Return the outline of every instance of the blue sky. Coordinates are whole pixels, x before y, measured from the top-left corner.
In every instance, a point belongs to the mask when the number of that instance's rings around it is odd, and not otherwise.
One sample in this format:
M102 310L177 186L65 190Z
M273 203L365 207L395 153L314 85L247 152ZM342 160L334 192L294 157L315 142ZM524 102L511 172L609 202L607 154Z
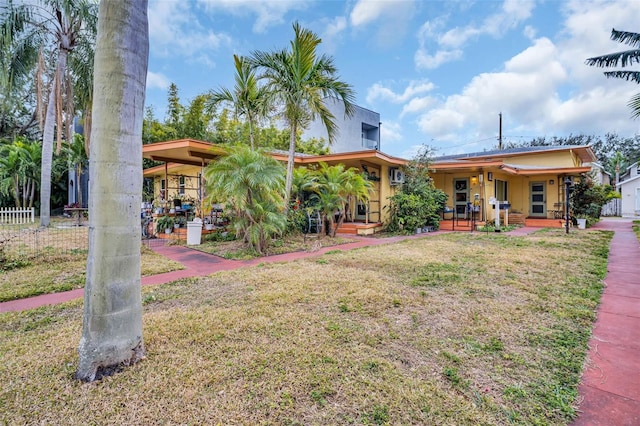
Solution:
M595 1L591 0L418 1L401 0L149 0L150 54L146 104L153 106L157 118L164 119L168 84L176 82L183 105L199 94L221 87L233 87L233 54L247 55L256 50L273 50L285 48L293 37L292 22L298 21L323 39L318 51L333 56L342 79L354 87L357 104L380 113L382 125L381 151L408 159L422 143L435 148L438 155L480 151L492 148L497 144L499 113L503 113L503 136L505 141L527 141L535 137L549 137L583 133L601 135L611 131L628 138L640 132L640 120L631 120L627 101L640 87L632 82L605 78L600 69L584 65L585 58L627 49L625 45L610 40L611 29L640 32L640 0Z

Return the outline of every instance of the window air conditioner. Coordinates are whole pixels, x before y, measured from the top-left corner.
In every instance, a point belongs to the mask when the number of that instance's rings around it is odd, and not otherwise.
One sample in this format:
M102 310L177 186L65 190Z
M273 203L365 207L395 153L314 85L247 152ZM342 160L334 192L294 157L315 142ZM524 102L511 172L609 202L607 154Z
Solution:
M400 184L404 183L404 174L401 169L396 168L392 168L391 170L391 174L390 179L391 184Z

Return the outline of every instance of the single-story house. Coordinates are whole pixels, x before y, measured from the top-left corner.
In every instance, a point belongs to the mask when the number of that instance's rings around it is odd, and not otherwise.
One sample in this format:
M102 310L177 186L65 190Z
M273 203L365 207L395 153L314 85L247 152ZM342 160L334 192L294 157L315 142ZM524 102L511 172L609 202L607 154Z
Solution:
M568 178L574 180L591 170L591 163L597 159L589 146L561 146L557 147L527 147L447 156L435 158L430 169L436 187L448 194L448 212L443 212L443 218L457 223L457 229L464 229L460 221L471 218L478 221L493 220L495 201L510 205L508 216L510 223L519 222L532 226L562 226L566 196L564 181ZM375 149L350 152L335 153L321 156L300 154L295 155L295 166L311 166L322 161L330 165L339 163L362 170L374 185L374 191L367 205L351 205L347 215L348 221L340 231L367 234L380 230L389 217L388 198L397 192L404 180L402 168L409 160L388 155ZM212 143L187 139L143 145L143 157L165 163L144 171L144 177L153 179L155 199L170 203L173 198L204 199L202 170L212 160L224 153L224 148ZM275 151L271 156L286 163L288 154ZM207 216L209 207L201 205L201 211ZM447 220L440 225L447 230Z
M511 223L517 222L533 226L562 226L561 219L565 216L566 196L565 179L575 180L583 173L591 172L591 163L597 160L590 146L536 146L436 157L430 167L435 186L449 194L449 204L454 218L469 217L469 202L473 206L478 220L492 220L495 216L495 202L509 205L508 215Z
M315 165L322 161L330 165L343 163L346 167L354 167L364 172L373 185L371 197L367 204L355 204L348 206L347 219L340 232L347 233L370 234L382 229L383 223L388 220L389 212L386 208L389 199L397 190L403 181L402 167L408 162L373 149L368 150L320 155L297 154L294 159L296 167ZM144 170L144 178L153 178L155 199L170 207L174 199L203 200L205 196L202 175L203 168L212 160L224 153L224 148L212 143L187 139L143 145L143 157L156 161L160 161L165 164ZM287 152L274 152L270 154L276 159L286 163L288 156ZM199 206L205 216L210 214L210 207L203 204Z
M621 177L621 180L618 186L622 197L622 216L634 217L640 215L640 163L636 162L629 167Z

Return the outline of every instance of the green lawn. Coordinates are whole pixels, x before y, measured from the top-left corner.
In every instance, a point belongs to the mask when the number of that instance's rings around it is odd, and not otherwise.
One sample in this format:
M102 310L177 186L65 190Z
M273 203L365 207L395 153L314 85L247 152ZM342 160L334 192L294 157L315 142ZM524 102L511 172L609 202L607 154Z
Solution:
M589 231L565 234L563 230L546 230L524 237L489 234L449 234L344 252L334 251L319 257L289 263L267 264L143 289L146 360L91 385L73 381L82 321L82 301L20 313L0 313L0 424L266 424L289 425L366 424L453 424L457 425L568 424L576 414L578 385L605 272L611 232Z

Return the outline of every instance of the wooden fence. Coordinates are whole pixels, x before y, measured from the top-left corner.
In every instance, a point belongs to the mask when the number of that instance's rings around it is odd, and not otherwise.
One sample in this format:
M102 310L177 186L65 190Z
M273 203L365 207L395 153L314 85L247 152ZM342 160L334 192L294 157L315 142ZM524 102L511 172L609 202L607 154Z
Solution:
M10 225L15 224L27 224L35 222L35 209L33 208L22 209L14 208L0 208L0 224L6 224Z

